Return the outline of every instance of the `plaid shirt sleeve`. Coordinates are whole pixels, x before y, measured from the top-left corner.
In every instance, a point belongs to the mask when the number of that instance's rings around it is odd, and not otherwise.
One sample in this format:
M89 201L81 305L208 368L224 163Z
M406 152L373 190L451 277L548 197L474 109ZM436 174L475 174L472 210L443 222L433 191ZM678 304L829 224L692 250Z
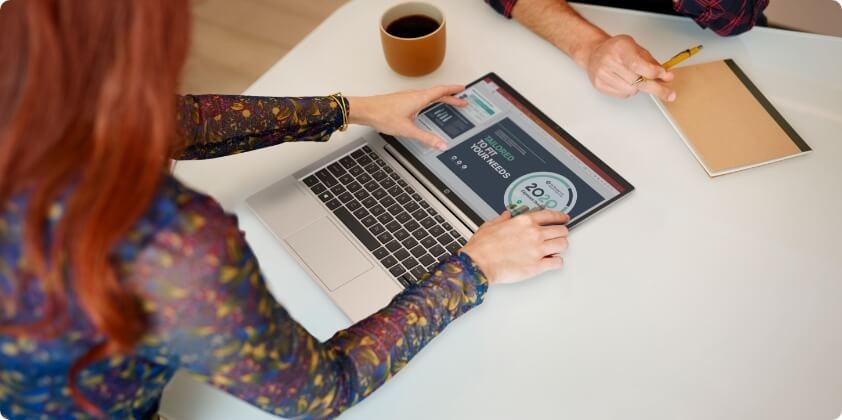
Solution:
M511 12L518 0L485 0L494 10L508 18L511 18Z
M724 36L736 35L748 31L759 22L766 22L762 11L769 5L769 0L679 0L674 3L674 7L677 12L692 17L702 28L709 28L718 34Z
M676 12L691 17L702 27L709 28L718 34L723 36L736 35L747 31L760 22L765 24L765 17L762 12L769 5L769 0L677 0L673 5ZM512 11L518 0L484 0L495 10L510 19Z

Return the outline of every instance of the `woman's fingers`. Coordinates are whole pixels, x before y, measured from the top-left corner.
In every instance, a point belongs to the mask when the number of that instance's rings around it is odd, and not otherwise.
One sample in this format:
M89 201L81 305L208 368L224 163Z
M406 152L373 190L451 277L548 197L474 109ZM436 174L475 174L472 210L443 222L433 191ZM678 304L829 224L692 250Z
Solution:
M447 143L438 136L428 131L422 129L410 123L406 126L404 136L414 139L429 147L443 151L447 149Z
M425 100L429 103L438 102L447 104L458 107L465 107L468 103L466 100L452 96L463 91L466 88L462 85L443 85L431 88L424 92Z
M565 226L559 225L569 220L567 215L557 211L544 210L512 218L508 211L482 225L462 249L470 257L485 274L491 284L518 282L548 270L561 268L563 261L557 254L562 253L567 247L567 231Z
M507 210L502 213L496 217L485 222L484 225L488 225L489 226L501 223L510 219L511 219L511 212Z
M567 237L569 233L569 229L565 226L552 225L550 226L545 226L541 228L541 236L543 240L551 240L551 239Z
M428 102L433 102L441 98L446 96L450 96L461 92L465 90L465 85L440 85L426 90L424 94Z
M568 245L568 241L566 237L560 237L546 241L541 245L540 250L541 255L545 255L549 256L561 253L567 249Z
M468 101L464 99L459 98L452 96L444 96L435 101L438 102L448 104L457 107L463 107L468 105Z
M553 256L548 256L538 261L537 266L538 270L538 274L548 271L553 270L561 269L564 265L564 261L562 257L555 255L551 255Z
M542 210L525 215L530 218L534 223L541 226L550 225L562 225L568 222L570 218L567 214L557 211L544 209L546 210Z

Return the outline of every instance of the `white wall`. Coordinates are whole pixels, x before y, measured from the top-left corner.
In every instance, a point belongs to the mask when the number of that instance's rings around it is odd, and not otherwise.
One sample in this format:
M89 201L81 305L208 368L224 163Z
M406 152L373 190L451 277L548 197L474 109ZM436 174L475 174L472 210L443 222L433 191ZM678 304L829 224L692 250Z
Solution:
M842 8L836 0L771 0L766 12L771 25L785 27L798 30L829 35L842 36Z

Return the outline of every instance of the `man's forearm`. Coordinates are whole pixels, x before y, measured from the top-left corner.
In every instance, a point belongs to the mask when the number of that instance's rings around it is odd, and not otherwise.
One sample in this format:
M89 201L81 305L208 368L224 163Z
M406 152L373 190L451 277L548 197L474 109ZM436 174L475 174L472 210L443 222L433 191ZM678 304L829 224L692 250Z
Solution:
M608 38L607 34L599 28L589 22L580 15L564 0L519 0L512 10L511 16L525 26L557 47L568 55L581 67L585 68L590 51L595 44Z

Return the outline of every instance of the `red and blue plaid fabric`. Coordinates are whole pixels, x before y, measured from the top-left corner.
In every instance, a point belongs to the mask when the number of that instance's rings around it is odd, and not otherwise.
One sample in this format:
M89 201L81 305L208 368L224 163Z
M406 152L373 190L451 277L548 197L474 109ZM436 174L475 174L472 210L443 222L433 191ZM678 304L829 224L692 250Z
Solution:
M769 5L769 0L680 0L671 3L676 14L692 17L702 28L709 28L718 34L724 36L736 35L748 31L757 24L765 24L765 17L762 12ZM513 9L518 0L484 0L498 12L510 18ZM639 9L647 9L649 4L643 7L636 7L635 1L623 2L623 6ZM593 3L607 5L615 5L604 1L580 1L584 3ZM663 0L667 5L672 0Z

